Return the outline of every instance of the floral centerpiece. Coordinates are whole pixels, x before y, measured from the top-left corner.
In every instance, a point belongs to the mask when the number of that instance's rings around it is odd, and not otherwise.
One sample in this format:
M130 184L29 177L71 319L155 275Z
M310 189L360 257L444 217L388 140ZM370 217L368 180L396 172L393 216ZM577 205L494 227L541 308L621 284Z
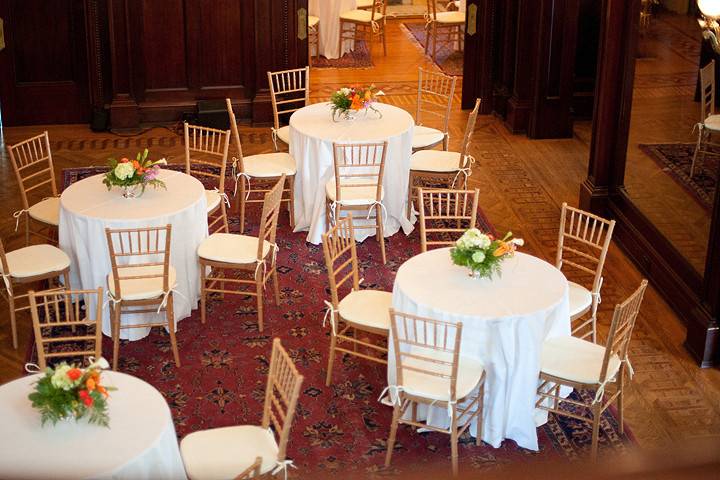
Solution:
M138 153L135 160L109 158L109 164L110 170L106 173L103 183L111 190L113 186L122 187L124 198L130 198L142 195L148 185L158 188L166 188L165 183L157 178L160 171L160 165L167 165L165 158L155 161L148 159L149 152L146 148L142 153ZM141 188L138 194L138 188Z
M33 407L41 413L41 422L43 426L48 422L54 424L61 420L72 417L78 420L86 417L89 423L109 427L109 419L107 408L108 392L115 389L101 385L101 371L109 367L108 363L103 357L83 369L63 362L54 368L49 368L45 371L45 375L36 382L34 391L28 397Z
M372 105L377 101L377 97L385 94L374 85L362 88L358 87L345 87L338 90L331 96L330 101L333 118L336 121L341 118L348 120L353 118L356 113L364 109L367 114L368 110L372 111L382 118L382 113Z
M496 239L492 235L483 233L475 227L466 231L450 251L451 258L454 264L466 267L470 270L470 276L477 278L491 278L495 273L500 277L502 261L515 253L516 247L524 244L523 239L512 238L512 232L508 232L502 239Z

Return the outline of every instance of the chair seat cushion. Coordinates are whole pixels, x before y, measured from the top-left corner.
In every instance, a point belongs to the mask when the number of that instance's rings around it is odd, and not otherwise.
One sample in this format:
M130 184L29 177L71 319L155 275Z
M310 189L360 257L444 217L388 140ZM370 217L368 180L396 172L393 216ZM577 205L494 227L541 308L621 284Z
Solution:
M720 114L715 114L717 115L711 115L705 119L703 123L705 128L716 131L720 131Z
M50 197L35 204L30 207L28 213L31 218L49 225L55 226L59 226L59 221L60 197Z
M205 193L207 205L207 213L211 212L216 209L219 205L222 199L221 195L220 195L219 191L211 190L205 190Z
M358 187L346 186L354 183L359 184L370 183L367 179L357 178L359 179L346 179L341 187L340 197L342 198L337 202L346 205L369 205L376 201L377 190L375 186L366 186ZM336 201L336 184L335 177L326 183L326 197L331 201ZM384 199L384 190L381 186L381 200Z
M275 177L279 177L283 174L288 175L295 175L296 171L296 164L294 158L289 154L285 152L277 152L275 153L261 154L249 156L243 158L243 165L245 172L252 177L262 178Z
M359 326L363 326L378 330L389 330L389 309L392 304L392 295L390 292L375 290L358 290L350 293L339 302L338 309L340 316L344 319Z
M579 383L588 384L599 384L601 370L605 352L605 346L600 345L571 336L551 338L545 341L542 348L541 359L541 371L549 375ZM609 360L607 378L612 379L620 369L621 361L617 355L612 355Z
M308 15L308 27L310 28L314 28L318 25L320 20L319 17L310 15L309 17Z
M443 24L465 24L465 13L460 11L447 11L445 12L437 12L436 19L437 22Z
M573 318L583 313L589 309L592 303L592 295L590 291L581 285L573 282L568 282L569 286L569 303L570 317Z
M164 294L163 283L162 277L134 279L126 279L120 280L120 298L124 300L145 300L158 298ZM119 275L122 277L151 275L162 275L163 269L162 265L155 266L143 266L137 267L119 268ZM108 289L111 295L117 299L115 288L114 276L112 272L108 275ZM176 287L176 270L171 266L169 266L169 289Z
M374 4L376 0L357 0L356 3L356 8L361 9L367 8L371 8Z
M415 126L413 131L412 146L413 149L423 148L435 145L442 142L446 136L441 130L423 126Z
M10 276L18 279L31 277L64 270L70 266L70 260L66 253L58 248L51 245L42 244L40 245L33 245L9 252L6 255ZM2 271L2 265L0 262L0 271Z
M181 441L180 449L187 476L193 480L223 480L235 478L254 463L257 457L262 457L262 462L260 470L262 474L269 472L277 465L279 448L271 431L258 426L243 425L205 430L192 433L188 435Z
M372 18L372 12L368 10L355 9L340 14L340 19L354 22L363 23L370 23ZM374 19L377 22L381 21L383 17L382 13L376 12Z
M258 238L250 236L244 235L224 233L213 233L198 246L198 256L206 260L235 264L249 264L257 262ZM269 242L264 241L262 254L264 259L271 250L272 246Z
M278 139L285 143L289 145L290 141L290 128L288 125L281 127L275 131Z
M438 401L450 401L450 379L433 376L407 368L403 368L403 389L406 393ZM479 360L467 357L459 356L458 376L456 386L456 398L461 399L466 397L478 386L484 370L483 364ZM416 358L402 358L403 366L411 367L446 374L450 374L450 367ZM452 362L452 356L446 352L440 352L421 347L412 347L411 353L425 358L429 357L447 362Z
M460 153L435 150L421 150L412 154L410 164L410 169L418 171L443 172L455 172L459 170Z

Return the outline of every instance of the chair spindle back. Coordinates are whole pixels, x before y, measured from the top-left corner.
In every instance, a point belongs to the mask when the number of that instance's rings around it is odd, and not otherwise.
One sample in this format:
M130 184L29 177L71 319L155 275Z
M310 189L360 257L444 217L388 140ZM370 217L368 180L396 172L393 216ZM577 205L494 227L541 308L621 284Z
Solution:
M44 198L58 195L48 132L46 131L41 134L7 147L12 166L19 185L23 209L27 209L31 206Z
M420 217L421 251L426 253L428 246L453 246L455 242L467 229L475 228L479 197L479 190L425 189L421 187L418 190L418 204L420 208ZM429 236L435 240L428 240Z

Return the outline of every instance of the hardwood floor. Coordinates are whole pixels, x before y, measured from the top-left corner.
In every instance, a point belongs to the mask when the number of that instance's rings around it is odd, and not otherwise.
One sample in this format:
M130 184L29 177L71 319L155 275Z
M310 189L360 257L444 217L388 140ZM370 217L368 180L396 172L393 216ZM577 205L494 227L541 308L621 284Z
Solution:
M561 202L577 205L579 187L586 174L591 124L579 122L573 139L537 141L509 133L497 118L482 115L478 121L471 152L477 160L470 183L481 191L481 206L499 231L511 230L526 241L525 251L552 261L554 257ZM641 446L667 448L694 438L717 443L720 438L720 369L698 369L683 346L685 328L666 304L651 287L646 296L633 338L630 355L635 374L627 391L626 420ZM375 67L370 69L312 70L312 101L324 101L334 89L343 84L374 82L388 94L383 100L414 112L417 65L435 68L399 27L399 21L389 23L388 57L384 57L376 44L373 51ZM63 168L103 163L107 157L125 149L134 151L147 145L166 156L182 157L182 139L169 129L154 128L138 136L126 138L107 133L92 133L86 125L6 128L4 132L6 142L12 143L48 128L58 175ZM618 248L613 244L607 263L600 318L601 339L606 334L613 306L632 292L641 280L640 274ZM15 180L7 159L3 156L0 165L1 199L0 232L4 241L13 236L14 222L10 214L20 206ZM0 383L22 375L25 347L15 350L11 346L6 308L3 303L0 324ZM271 150L269 128L242 127L242 133L247 155ZM453 110L451 125L451 149L458 149L467 116L458 106ZM30 337L29 317L20 315L20 345L27 345ZM8 243L17 247L19 238Z

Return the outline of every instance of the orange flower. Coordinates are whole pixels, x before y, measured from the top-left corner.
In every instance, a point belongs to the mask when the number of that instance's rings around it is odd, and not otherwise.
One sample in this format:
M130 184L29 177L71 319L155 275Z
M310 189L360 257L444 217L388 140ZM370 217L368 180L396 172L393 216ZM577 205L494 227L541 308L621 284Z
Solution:
M504 242L500 244L500 245L493 253L494 257L499 257L508 253L512 251L512 248L508 243Z
M120 161L120 163L128 163L129 161L129 159L124 157L124 159L123 157Z
M359 110L363 107L363 103L359 96L355 95L352 100L351 108L354 110Z
M103 386L99 385L96 386L97 391L104 395L106 397L108 396L108 392L107 391Z
M92 391L95 390L96 386L96 381L91 377L92 378L88 378L86 382L86 387L88 391Z
M136 160L132 160L133 168L135 168L137 171L140 167L140 165L138 161Z
M67 374L68 378L72 381L76 381L77 380L82 376L82 371L77 368L73 368L69 370L68 369Z

